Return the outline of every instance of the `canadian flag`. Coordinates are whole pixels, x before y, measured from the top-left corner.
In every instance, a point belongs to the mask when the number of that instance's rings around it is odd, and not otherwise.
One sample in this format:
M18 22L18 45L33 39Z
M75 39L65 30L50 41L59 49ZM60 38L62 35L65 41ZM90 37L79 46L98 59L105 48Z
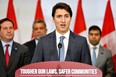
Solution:
M112 52L113 59L115 68L115 73L116 71L116 40L115 42L116 38L116 32L114 22L113 16L110 3L110 0L108 0L107 7L106 5L106 10L104 20L102 30L102 35L101 44L111 50Z
M7 18L11 19L14 23L15 34L14 39L15 41L20 42L19 39L19 35L17 23L16 19L15 12L13 4L13 0L9 0L8 4L7 17Z
M41 0L38 0L36 9L35 20L41 19L44 20L44 19L41 6Z
M74 32L78 34L86 37L86 27L85 23L84 16L82 8L82 0L79 0L78 5L76 17L75 21Z
M38 0L37 3L36 11L35 16L35 20L41 19L44 20L44 19L41 6L41 0ZM33 37L33 31L32 33L32 39Z

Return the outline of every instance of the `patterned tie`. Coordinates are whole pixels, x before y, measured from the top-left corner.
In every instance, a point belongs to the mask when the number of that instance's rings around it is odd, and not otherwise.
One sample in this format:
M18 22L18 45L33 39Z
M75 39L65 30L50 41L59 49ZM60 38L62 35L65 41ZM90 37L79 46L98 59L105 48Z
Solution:
M60 61L64 61L64 45L63 41L65 37L63 36L60 37L60 43L62 44L62 48L61 46L59 53L60 53L59 57L60 55Z
M93 47L93 51L92 58L92 65L95 66L96 64L96 52L95 51L97 47Z
M8 67L10 57L9 54L8 50L9 44L4 45L6 46L5 56L6 60L6 66Z

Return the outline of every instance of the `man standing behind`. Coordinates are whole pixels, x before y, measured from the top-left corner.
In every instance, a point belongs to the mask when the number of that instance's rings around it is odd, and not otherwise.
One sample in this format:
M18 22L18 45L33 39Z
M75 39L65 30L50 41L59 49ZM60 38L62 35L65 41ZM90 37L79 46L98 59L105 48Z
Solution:
M58 3L54 6L52 10L52 14L53 20L56 26L56 30L45 36L41 37L36 47L33 58L32 59L32 63L36 62L47 61L71 61L84 63L89 64L91 64L91 59L89 51L89 48L87 44L86 38L83 37L73 33L69 28L72 17L72 11L70 7L70 6L65 3L59 2L61 3Z
M103 75L103 77L115 77L113 76L114 72L114 68L113 61L111 53L111 51L107 49L100 45L100 42L99 44L101 37L101 31L99 27L95 25L92 25L89 29L88 37L89 41L90 52L91 54L92 65L97 67L102 71Z
M15 77L15 71L22 66L23 66L29 63L30 62L30 58L28 52L28 48L26 46L20 45L21 44L15 42L14 40L13 42L14 34L14 25L13 21L7 18L3 18L5 19L1 19L0 22L0 38L1 36L0 43L0 77Z
M41 37L45 35L46 35L47 31L46 24L43 20L35 20L32 27L33 33L33 35L34 39L29 41L23 44L28 47L31 58L32 59L35 49L36 45Z

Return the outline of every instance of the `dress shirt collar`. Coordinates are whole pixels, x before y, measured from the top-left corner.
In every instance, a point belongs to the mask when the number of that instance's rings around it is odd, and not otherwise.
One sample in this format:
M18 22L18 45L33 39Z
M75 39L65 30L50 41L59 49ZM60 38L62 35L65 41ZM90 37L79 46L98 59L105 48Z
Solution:
M5 42L1 40L2 44L2 45L4 48L6 44L10 44L8 45L12 47L13 41L9 42L10 43L5 43Z
M39 39L35 39L36 46L38 43Z
M4 52L5 55L6 46L4 45L9 44L8 51L9 49L9 55L11 55L12 45L13 45L13 41L9 42L10 43L5 43L5 42L1 40Z
M93 46L90 42L89 45L90 49L93 49L93 47L97 47L98 50L100 46L100 44L95 45L97 46Z
M61 36L63 36L68 39L69 38L70 30L68 30L68 32L63 35L61 35L61 34L57 32L57 29L56 32L56 36L58 40Z

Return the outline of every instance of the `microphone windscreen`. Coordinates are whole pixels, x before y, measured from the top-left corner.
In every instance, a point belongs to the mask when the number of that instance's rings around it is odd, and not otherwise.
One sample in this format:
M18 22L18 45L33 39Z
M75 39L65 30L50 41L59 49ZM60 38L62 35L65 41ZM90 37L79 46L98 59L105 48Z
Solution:
M61 48L62 46L62 44L60 42L58 45L58 48Z

